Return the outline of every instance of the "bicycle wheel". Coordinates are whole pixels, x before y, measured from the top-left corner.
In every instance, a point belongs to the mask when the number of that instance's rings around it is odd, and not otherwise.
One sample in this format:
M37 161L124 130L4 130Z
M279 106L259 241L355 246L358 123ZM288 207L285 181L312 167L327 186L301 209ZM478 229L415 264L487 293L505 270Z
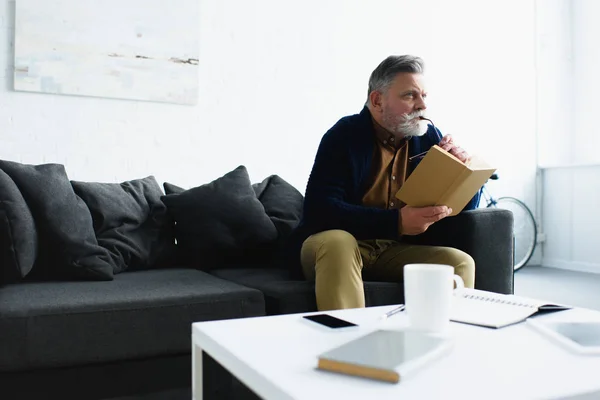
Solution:
M515 271L523 267L530 259L535 249L537 240L537 227L533 214L527 206L521 201L515 198L509 197L500 197L495 204L496 207L509 210L513 213L514 221L513 231L514 235L514 269Z

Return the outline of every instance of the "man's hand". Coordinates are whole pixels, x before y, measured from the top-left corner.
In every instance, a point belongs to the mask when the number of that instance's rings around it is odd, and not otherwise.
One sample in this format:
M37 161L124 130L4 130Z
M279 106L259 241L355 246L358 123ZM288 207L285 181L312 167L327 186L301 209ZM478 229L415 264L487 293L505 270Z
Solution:
M424 232L434 223L446 217L451 214L452 210L445 206L436 206L417 208L408 206L404 206L400 211L401 213L402 225L402 229L401 233L404 235L416 235Z
M447 151L451 154L458 158L461 162L466 163L470 160L469 154L463 149L459 146L455 144L453 137L450 135L445 135L439 143L438 146Z

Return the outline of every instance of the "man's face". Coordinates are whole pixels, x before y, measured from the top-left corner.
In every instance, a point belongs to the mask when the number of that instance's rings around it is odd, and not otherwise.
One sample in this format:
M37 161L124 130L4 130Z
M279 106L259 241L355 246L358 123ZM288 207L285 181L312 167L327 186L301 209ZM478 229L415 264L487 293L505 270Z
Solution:
M395 78L391 86L386 92L381 94L381 108L380 108L382 124L386 129L395 134L402 137L419 136L423 135L427 130L427 122L419 119L420 116L424 116L424 112L426 109L425 99L427 95L424 86L424 80L423 75L412 73L400 73Z

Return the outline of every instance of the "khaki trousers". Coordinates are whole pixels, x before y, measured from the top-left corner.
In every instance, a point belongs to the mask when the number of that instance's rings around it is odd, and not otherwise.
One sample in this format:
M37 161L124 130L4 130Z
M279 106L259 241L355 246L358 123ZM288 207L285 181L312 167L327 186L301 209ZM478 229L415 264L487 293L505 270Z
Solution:
M390 240L378 240L358 241L348 232L341 230L330 230L315 234L306 239L301 249L301 261L305 278L309 280L315 280L317 305L319 311L349 308L358 308L365 307L363 280L398 282L403 282L403 266L412 263L426 263L445 264L453 266L456 274L463 279L466 287L473 288L475 277L475 263L471 256L457 249L445 247L410 245Z

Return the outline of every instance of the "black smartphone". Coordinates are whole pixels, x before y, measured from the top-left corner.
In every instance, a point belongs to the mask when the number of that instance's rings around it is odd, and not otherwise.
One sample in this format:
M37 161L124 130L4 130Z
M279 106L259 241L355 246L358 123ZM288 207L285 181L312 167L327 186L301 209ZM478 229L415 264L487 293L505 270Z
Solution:
M348 321L343 320L327 314L318 314L316 315L303 316L303 318L310 320L333 329L349 327L357 326L357 325Z

